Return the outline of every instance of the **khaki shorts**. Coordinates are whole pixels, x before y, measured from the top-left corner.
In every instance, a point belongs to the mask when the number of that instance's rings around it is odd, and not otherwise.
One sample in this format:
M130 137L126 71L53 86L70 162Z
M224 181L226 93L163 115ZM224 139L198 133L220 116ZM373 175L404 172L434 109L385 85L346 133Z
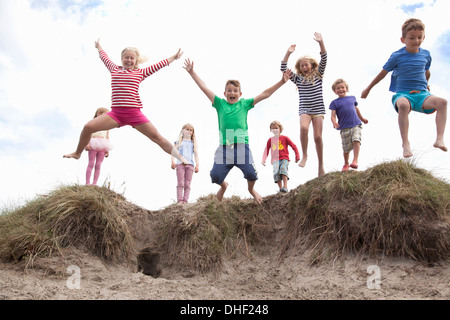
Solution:
M353 151L353 142L356 141L360 143L361 143L361 137L362 125L358 125L356 126L351 128L347 128L340 131L340 133L342 141L342 145L344 153L349 153L352 149Z

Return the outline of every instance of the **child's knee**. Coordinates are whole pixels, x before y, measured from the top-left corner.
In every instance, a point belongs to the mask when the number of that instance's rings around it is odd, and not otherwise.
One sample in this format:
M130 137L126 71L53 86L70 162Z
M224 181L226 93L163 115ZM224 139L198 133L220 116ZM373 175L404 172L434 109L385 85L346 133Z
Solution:
M396 101L395 106L397 110L397 112L407 112L411 111L411 104L408 99L405 98L401 98Z
M317 144L321 144L322 142L322 136L320 135L315 135L314 138L315 143Z
M83 129L83 131L87 132L92 134L93 133L97 131L94 126L91 122L87 122L89 123L86 123Z

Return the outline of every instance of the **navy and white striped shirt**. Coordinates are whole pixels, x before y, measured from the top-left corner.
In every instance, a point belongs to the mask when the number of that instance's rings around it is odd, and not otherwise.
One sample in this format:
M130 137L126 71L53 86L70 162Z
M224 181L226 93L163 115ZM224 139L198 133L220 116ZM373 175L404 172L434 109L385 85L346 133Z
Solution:
M306 79L302 76L295 74L291 76L290 80L296 84L298 90L299 96L299 115L304 114L316 115L317 114L325 114L325 106L323 100L322 83L323 85L323 77L327 61L327 52L321 54L321 58L318 69L319 76L315 75L313 80ZM281 71L285 72L287 68L287 62L281 62Z

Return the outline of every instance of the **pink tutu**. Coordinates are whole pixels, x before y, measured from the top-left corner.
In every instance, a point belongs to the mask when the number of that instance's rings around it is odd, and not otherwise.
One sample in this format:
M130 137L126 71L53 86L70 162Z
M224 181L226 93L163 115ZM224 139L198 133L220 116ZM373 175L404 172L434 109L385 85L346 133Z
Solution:
M113 149L113 147L109 140L109 139L97 137L92 137L89 144L90 148L90 150L101 151L109 151Z

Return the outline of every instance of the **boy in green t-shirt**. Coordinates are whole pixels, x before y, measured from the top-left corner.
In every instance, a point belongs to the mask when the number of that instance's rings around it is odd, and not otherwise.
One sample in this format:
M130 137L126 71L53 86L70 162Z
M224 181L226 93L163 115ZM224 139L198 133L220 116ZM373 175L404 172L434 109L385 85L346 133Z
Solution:
M213 183L217 183L221 187L217 193L217 198L220 202L229 184L224 180L231 169L236 166L244 173L244 177L248 182L248 189L250 193L258 203L262 203L262 197L254 190L254 184L258 178L253 159L248 143L248 132L247 117L248 111L261 101L268 98L288 80L292 74L291 70L287 70L283 75L282 79L274 85L252 99L240 99L242 94L239 81L233 80L229 80L226 84L224 95L226 99L221 99L212 92L194 71L194 63L187 59L184 66L195 82L208 98L217 112L220 138L220 144L215 153L214 164L210 174Z

